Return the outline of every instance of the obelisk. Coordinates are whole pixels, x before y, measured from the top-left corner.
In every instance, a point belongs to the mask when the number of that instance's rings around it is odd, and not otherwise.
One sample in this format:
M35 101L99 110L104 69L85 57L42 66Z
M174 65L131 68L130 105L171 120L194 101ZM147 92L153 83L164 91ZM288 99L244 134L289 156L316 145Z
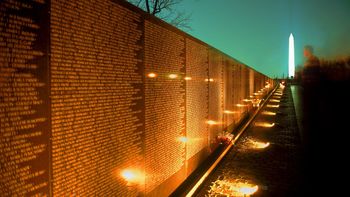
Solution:
M289 78L294 77L295 72L295 68L294 51L294 38L292 32L289 37L289 56L288 73L289 73L288 76Z

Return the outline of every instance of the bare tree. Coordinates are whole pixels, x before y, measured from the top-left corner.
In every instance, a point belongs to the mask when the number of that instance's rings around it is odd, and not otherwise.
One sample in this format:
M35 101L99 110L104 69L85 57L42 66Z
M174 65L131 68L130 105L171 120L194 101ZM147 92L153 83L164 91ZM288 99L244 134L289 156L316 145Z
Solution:
M191 30L189 23L191 15L181 11L174 10L174 7L182 1L183 0L129 0L127 1L139 7L150 14L158 17L183 30Z

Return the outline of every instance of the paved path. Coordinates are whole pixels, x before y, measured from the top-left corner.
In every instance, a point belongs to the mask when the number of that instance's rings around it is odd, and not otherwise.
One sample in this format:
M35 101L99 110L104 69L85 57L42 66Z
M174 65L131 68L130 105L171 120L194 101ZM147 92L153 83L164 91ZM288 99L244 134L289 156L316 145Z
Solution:
M302 158L303 172L303 194L308 194L308 196L349 196L348 188L349 188L348 182L349 166L350 168L349 159L350 151L349 147L350 141L349 133L350 131L349 127L350 121L348 113L350 112L350 95L349 93L350 83L331 81L313 86L300 86L296 85L291 87L295 105L297 121L299 125L303 149L303 160Z
M304 170L301 164L302 155L302 149L293 102L291 91L289 85L286 88L277 90L283 93L283 95L274 94L271 99L263 109L266 114L259 114L253 123L243 135L235 146L230 151L218 167L205 182L202 189L197 194L197 196L244 196L242 188L249 186L253 191L258 185L258 191L251 196L304 196L302 185L304 182L303 174ZM258 141L263 143L259 145L270 144L265 148L257 149ZM265 124L273 127L262 127ZM268 115L272 113L277 113L274 115ZM272 106L280 106L277 108Z

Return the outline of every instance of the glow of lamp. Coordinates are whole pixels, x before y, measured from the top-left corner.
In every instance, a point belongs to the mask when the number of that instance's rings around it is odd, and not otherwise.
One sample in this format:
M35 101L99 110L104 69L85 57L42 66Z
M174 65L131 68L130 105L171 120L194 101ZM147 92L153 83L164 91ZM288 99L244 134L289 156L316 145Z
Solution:
M265 143L261 142L257 142L256 146L255 147L259 149L263 149L269 146L271 144L269 142Z
M239 188L239 192L243 194L244 195L251 195L255 193L258 189L258 186L257 185L253 186L249 185L244 185Z
M228 110L224 110L224 113L227 114L234 114L238 112Z
M136 176L134 172L131 170L123 170L121 174L123 178L127 181L131 181L135 180Z
M157 75L154 73L149 73L146 75L150 78L155 78Z
M272 115L270 116L275 115L277 114L275 112L267 111L263 111L262 114L265 115Z
M271 144L269 142L265 143L263 142L259 142L252 140L250 140L252 147L252 148L257 149L263 149L269 146Z
M188 77L183 78L186 80L192 80L192 78L187 76Z
M141 184L144 180L144 176L142 172L136 169L126 169L121 172L121 176L125 179L124 180L128 182L128 184L132 184L130 185L137 184Z
M218 194L220 196L249 196L253 194L258 190L258 186L254 184L251 184L247 182L243 182L240 180L229 180L223 179L225 180L216 180L212 186L210 188L210 193L214 194L216 196L215 194ZM189 195L187 196L191 196L193 195Z
M265 106L272 108L279 108L279 105L274 105L268 104Z
M256 121L255 126L262 127L270 128L274 126L276 124L274 123L261 122L257 122Z
M279 104L280 100L274 99L273 99L268 100L271 102L278 102Z
M208 120L207 123L207 124L212 125L214 125L219 124L217 122L212 120Z
M188 142L188 138L183 136L181 137L180 137L177 139L181 142L185 142L184 143Z
M174 79L178 77L178 75L176 74L169 74L169 76L167 76L171 79Z

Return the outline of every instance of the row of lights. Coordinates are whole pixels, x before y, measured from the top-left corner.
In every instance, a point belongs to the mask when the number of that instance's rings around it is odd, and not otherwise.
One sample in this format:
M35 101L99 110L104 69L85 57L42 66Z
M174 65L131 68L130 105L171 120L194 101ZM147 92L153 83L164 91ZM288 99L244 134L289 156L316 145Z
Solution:
M131 186L140 185L145 182L145 176L144 172L140 171L141 170L129 168L122 171L121 172L121 178L122 176L125 181L127 181L127 186ZM239 183L234 187L236 191L238 191L242 194L246 195L250 195L254 193L258 190L258 186L256 185L252 185L244 183ZM260 142L252 141L252 143L254 147L260 149L265 148L270 145L268 144L270 143L264 143ZM178 138L178 141L185 143L189 142L189 138L183 136ZM208 120L206 123L210 125L218 125L222 124L222 123L212 120ZM167 76L171 79L175 79L178 78L178 74L171 74ZM224 111L225 114L234 114L239 113L235 111L225 110ZM147 76L150 78L154 78L158 75L154 73L149 73ZM236 104L237 107L245 107L249 105L241 104ZM244 102L250 102L253 100L247 99L243 99ZM210 78L211 79L206 79L205 81L213 82L214 80ZM193 78L189 77L185 77L184 79L186 80L190 80ZM268 86L265 86L265 88L269 88L269 84ZM259 94L257 95L260 95L260 91Z
M259 188L258 185L250 184L249 184L245 182L235 182L234 184L230 184L230 189L243 196L249 196L257 192ZM262 149L266 148L271 144L268 142L262 142L250 139L249 142L250 147L254 149ZM250 96L251 99L243 99L243 102L256 102L256 100L257 100L261 101L259 99L255 99L254 100L254 96L260 96L264 94L263 93L264 89L266 89L270 88L270 84L267 81L265 87L253 94L253 96ZM255 126L268 127L273 127L274 123L261 122L257 122L256 124L255 122ZM268 111L264 111L261 113L268 115L276 115L276 113ZM246 106L244 105L236 105L239 106Z
M149 78L155 78L159 76L155 73L151 72L152 73L148 73L147 76ZM171 79L175 79L179 77L179 75L177 74L169 74L167 77ZM214 79L210 78L209 79L205 79L206 82L214 82ZM192 80L192 77L187 76L183 78L185 79L183 80Z
M265 82L267 83L267 85L256 93L253 93L253 97L251 94L250 98L254 98L254 97L255 96L259 96L263 95L264 88L265 89L270 87L270 86L269 82ZM173 79L179 78L177 74L170 74L169 73L168 78ZM146 75L150 78L156 78L157 76L157 74L155 73L149 73ZM241 104L236 104L237 107L246 107L249 105ZM243 99L243 102L253 102L253 99ZM205 79L206 82L214 82L214 79L210 78L209 79ZM192 77L186 77L183 79L188 80L192 80ZM226 113L225 111L224 113Z
M269 142L262 142L250 139L249 142L249 146L254 149L263 149L267 148L270 144ZM249 185L249 186L245 188L245 191L247 192L240 192L245 196L249 196L253 194L258 191L258 186L256 185ZM259 127L263 127L270 128L274 126L275 124L276 123L260 122L255 122L254 125ZM265 88L266 89L270 88L270 84L267 82L264 88L256 93L254 93L255 96L259 96L263 94L262 92ZM276 113L275 112L267 111L263 111L262 114L267 115L276 115Z
M262 100L258 99L252 99L255 97L253 95L255 95L255 96L259 95L263 95L263 93L264 89L269 88L270 88L270 86L269 82L266 82L267 85L256 93L254 93L254 94L250 96L248 97L251 99L245 99L241 100L245 103L253 102L251 103L258 102L258 103ZM224 110L224 113L227 114L235 114L240 112L234 111ZM250 105L244 104L240 104L240 103L235 105L236 107L240 107L241 108L249 106ZM215 122L210 120L206 122L210 125L214 125L218 123ZM276 102L277 102L277 100L273 100Z
M253 94L255 95L262 95L262 93L265 89L269 89L270 87L270 86L269 82L266 82L267 85L263 86L265 87L263 88L256 93ZM155 78L159 75L155 74L157 73L151 72L147 74L147 77L151 78ZM174 79L178 78L178 74L170 74L169 73L168 78L173 79ZM208 82L214 82L214 79L212 78L206 78L205 81ZM186 80L192 80L192 77L187 76L183 78ZM279 85L282 86L282 84Z
M249 196L255 193L259 189L258 185L251 184L240 182L230 182L222 180L216 180L218 181L222 181L226 182L223 184L228 184L228 188L235 194L243 195L245 196ZM267 148L270 144L269 142L261 142L253 140L250 140L249 143L250 143L250 147L254 149L263 149ZM259 122L255 124L255 126L268 127L273 127L276 123ZM253 100L254 96L250 96L250 99L243 99L242 101L246 103L252 102L252 103L256 101L258 99L254 99ZM253 94L253 95L258 96L263 95L263 93L264 87L263 89L258 91L258 92ZM276 115L276 113L268 111L264 111L263 114L270 115ZM236 104L237 107L246 107L249 105L245 104ZM214 121L213 121L208 121L207 123L211 125L214 125L218 123ZM265 88L270 88L270 84L266 84ZM225 195L228 194L225 192L221 194ZM217 187L220 188L224 188L222 187ZM222 192L217 192L220 193Z

